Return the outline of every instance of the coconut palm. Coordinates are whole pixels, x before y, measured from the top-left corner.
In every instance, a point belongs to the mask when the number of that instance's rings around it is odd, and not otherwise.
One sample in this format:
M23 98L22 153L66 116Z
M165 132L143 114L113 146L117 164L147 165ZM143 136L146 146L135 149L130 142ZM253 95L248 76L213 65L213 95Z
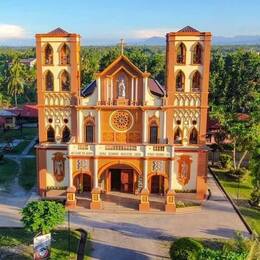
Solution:
M15 105L17 108L17 95L20 95L24 93L24 70L23 65L22 65L17 57L15 57L10 67L10 75L8 83L8 93L14 96L15 101Z

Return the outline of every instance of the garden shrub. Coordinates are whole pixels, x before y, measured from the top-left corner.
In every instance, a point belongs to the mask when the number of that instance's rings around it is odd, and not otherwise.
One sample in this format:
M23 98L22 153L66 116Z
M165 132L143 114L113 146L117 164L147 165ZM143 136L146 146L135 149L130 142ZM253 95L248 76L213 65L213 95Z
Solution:
M199 255L199 252L203 249L203 245L199 242L193 239L189 238L181 238L179 239L178 239L171 244L170 251L170 255L171 259L176 260L197 260Z
M228 154L222 153L221 152L219 159L222 166L224 168L228 169L232 169L233 167L233 165L232 156Z
M247 256L247 253L244 252L242 253L237 252L228 250L215 250L207 248L200 250L199 252L197 260L245 260Z

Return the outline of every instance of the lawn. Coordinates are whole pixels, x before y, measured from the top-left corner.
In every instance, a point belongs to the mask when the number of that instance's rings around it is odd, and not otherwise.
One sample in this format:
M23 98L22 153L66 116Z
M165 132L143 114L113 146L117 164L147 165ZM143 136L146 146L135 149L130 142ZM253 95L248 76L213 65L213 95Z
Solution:
M7 159L5 158L0 164L0 186L7 187L8 187L10 183L12 183L15 177L18 172L18 166L16 162L12 160Z
M0 260L1 258L1 253L4 248L8 247L17 249L16 256L10 255L3 259L32 259L32 247L33 235L21 228L0 228ZM63 230L57 230L52 232L51 255L50 259L54 260L67 259L76 259L76 255L79 241L80 237L80 232L72 230L70 234L70 254L68 248L69 235L68 230L61 229ZM88 239L85 249L85 255L84 259L88 259L90 251L90 244L89 246L90 241Z
M34 158L25 158L21 160L21 173L19 176L19 185L23 187L27 191L32 189L36 184L36 159Z
M5 142L7 138L20 139L26 140L30 140L34 138L34 137L38 135L38 128L23 128L22 130L20 129L10 129L4 132L3 130L0 130L0 142Z
M236 204L239 208L242 214L245 218L248 223L251 227L253 229L260 235L260 211L254 208L250 207L249 203L248 205L248 200L252 191L251 176L249 175L245 176L238 184L238 181L228 175L228 171L226 170L211 167L211 168L227 192L232 198Z

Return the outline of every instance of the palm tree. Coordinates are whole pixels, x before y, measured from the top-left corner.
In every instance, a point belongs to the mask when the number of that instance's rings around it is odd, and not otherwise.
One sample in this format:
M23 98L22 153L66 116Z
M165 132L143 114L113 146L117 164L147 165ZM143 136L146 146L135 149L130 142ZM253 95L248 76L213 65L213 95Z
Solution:
M8 93L12 95L14 95L15 101L15 105L17 108L17 95L20 95L24 93L24 70L23 66L20 62L18 58L19 57L15 57L12 62L11 66L10 67L10 75L8 85Z

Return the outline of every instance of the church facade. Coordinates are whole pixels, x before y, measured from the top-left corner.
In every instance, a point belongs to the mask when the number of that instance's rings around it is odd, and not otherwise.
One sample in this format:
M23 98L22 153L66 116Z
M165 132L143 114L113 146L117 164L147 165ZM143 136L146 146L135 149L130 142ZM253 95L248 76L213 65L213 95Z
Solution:
M39 143L37 151L38 186L40 195L45 197L48 190L67 189L67 206L75 206L77 191L91 192L92 198L90 207L94 209L102 208L100 193L114 191L132 193L140 197L139 210L149 210L149 197L151 193L165 194L165 211L175 211L175 192L193 192L199 200L204 199L207 188L207 161L206 132L211 35L209 32L200 32L189 26L177 32L171 32L166 34L166 76L165 87L159 84L150 73L135 66L123 53L102 71L97 72L95 80L81 90L80 85L80 38L78 34L69 33L59 28L49 33L36 35L38 108L39 118Z

